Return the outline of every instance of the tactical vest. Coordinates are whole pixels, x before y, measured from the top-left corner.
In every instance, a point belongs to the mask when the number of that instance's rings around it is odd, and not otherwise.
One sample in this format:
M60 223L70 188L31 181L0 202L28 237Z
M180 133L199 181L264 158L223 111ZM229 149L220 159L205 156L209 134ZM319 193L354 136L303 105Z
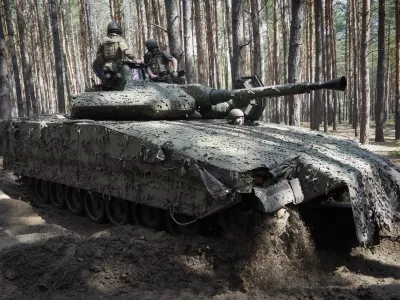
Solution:
M106 37L102 42L103 52L103 56L104 62L111 61L123 58L123 54L128 48L125 41L123 37L117 36L113 36L115 37Z
M113 60L119 58L121 58L122 54L119 48L119 43L120 42L116 41L107 40L104 45L103 48L103 56L105 61Z
M164 58L164 54L161 52L159 52L150 58L150 63L149 63L151 70L153 73L154 74L159 74L157 75L165 74L169 73L170 70L169 66L169 62Z

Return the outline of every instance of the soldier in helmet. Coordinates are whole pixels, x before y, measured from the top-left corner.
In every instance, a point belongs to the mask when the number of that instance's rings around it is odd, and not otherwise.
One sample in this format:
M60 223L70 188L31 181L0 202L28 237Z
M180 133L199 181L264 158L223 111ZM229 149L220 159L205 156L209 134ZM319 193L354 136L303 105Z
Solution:
M145 43L148 52L145 53L144 58L144 63L148 65L147 72L150 78L156 81L167 82L169 75L172 75L172 78L177 78L178 74L177 70L178 64L177 60L170 53L160 50L157 41L153 39L148 39ZM173 66L171 71L170 65L171 61Z
M120 61L129 59L137 63L141 63L141 61L135 58L128 47L125 39L121 36L122 32L121 28L119 24L115 22L110 22L107 27L107 35L101 42L98 48L96 60L93 63L93 69L96 74L99 78L103 80L107 79L107 75L104 74L105 70L109 70L113 72L119 72L123 73L122 77L131 75L129 73L130 72L129 67L125 66L120 67Z
M237 109L232 109L229 113L228 119L228 123L234 125L243 125L244 123L244 115L243 110L235 108Z

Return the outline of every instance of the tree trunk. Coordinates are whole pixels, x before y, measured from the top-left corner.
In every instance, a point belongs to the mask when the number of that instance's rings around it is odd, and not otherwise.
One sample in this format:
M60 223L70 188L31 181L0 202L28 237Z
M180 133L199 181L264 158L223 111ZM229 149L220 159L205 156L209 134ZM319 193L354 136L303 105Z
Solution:
M60 113L65 113L65 102L64 89L63 78L62 61L61 48L59 30L59 24L57 10L57 5L56 0L50 0L51 10L51 21L53 36L54 53L55 57L55 62L57 82L57 91L58 105L58 109Z
M400 139L400 0L396 0L396 61L396 83L395 104L395 139Z
M145 11L146 15L147 33L147 39L150 39L155 37L152 37L151 14L151 5L150 0L144 0Z
M359 95L358 91L359 85L358 86L359 79L358 77L359 75L358 69L359 63L358 47L354 45L359 45L358 34L359 34L358 19L358 0L352 0L353 16L353 77L354 75L353 84L353 127L355 131L355 136L359 135L358 134L358 95Z
M185 59L185 63L186 77L187 83L193 83L194 71L194 65L192 53L193 53L192 34L191 27L192 29L192 19L191 12L192 0L182 0L183 14L184 37Z
M30 62L25 41L28 39L25 35L25 19L23 10L25 7L24 1L19 0L16 4L17 19L19 35L19 40L20 48L22 63L23 77L25 93L26 103L26 108L28 116L32 116L34 112L37 115L36 102L33 82L32 75L32 71Z
M217 89L221 89L220 67L219 54L219 39L218 30L219 32L218 23L218 2L217 0L213 0L214 5L213 6L214 10L214 14L213 31L215 38L215 44L213 48L214 50L214 54L213 54L215 62L216 78Z
M179 34L179 9L178 0L166 0L165 2L166 16L167 20L168 36L170 51L172 55L178 60L178 69L182 69L183 52L182 47L181 40Z
M368 45L370 37L370 0L363 0L362 25L361 57L361 69L362 91L362 110L360 130L360 142L363 144L368 144L369 142L370 111L370 94L369 71L368 57L369 47Z
M242 76L244 71L244 60L242 50L244 46L243 31L243 24L242 26L243 18L243 0L232 0L232 47L233 51L232 62L231 74L232 80L232 87L234 87L236 79Z
M302 42L301 38L301 34L302 24L304 21L304 8L307 0L292 0L292 14L290 34L289 56L288 61L288 83L294 83L298 82L300 69L301 49ZM300 126L300 110L301 100L300 95L291 95L288 97L289 101L289 125Z
M159 14L159 16L160 26L165 27L165 7L162 5L161 0L158 0L158 7L160 8L158 12ZM166 39L165 32L161 30L160 33L160 37L161 37L160 41L159 41L163 48L166 48Z
M81 55L82 65L84 80L84 84L85 88L89 86L88 61L87 56L88 58L87 51L88 47L87 46L86 25L85 0L79 0L80 2L80 24L81 48ZM50 1L56 5L56 0L52 0ZM53 14L52 16L52 25L53 23ZM57 33L58 31L58 22L57 24ZM55 11L56 16L57 15L57 11Z
M253 35L253 46L252 69L252 74L260 76L260 79L262 76L262 67L263 63L262 59L263 57L261 53L260 28L259 5L259 0L251 0L251 15Z
M286 11L286 0L282 0L279 2L281 5L281 22L282 28L283 50L283 68L284 82L286 83L288 79L287 72L288 72L287 55L288 50L287 43L287 32ZM284 101L284 107L283 112L284 110L284 120L285 124L288 124L288 105L287 96L283 97Z
M232 16L231 11L232 9L231 0L225 0L226 6L225 4L226 10L225 15L226 19L227 29L227 40L228 44L229 60L229 64L231 71L231 75L232 73L233 58L232 39ZM232 80L232 75L231 78Z
M4 8L6 15L6 22L7 26L8 38L10 46L13 69L15 84L17 103L18 112L18 116L21 117L25 116L24 107L25 106L22 97L22 92L20 76L19 68L18 63L14 37L15 36L14 31L12 20L12 13L9 0L3 0Z
M385 93L385 77L386 73L385 66L385 0L379 0L379 10L378 33L378 61L377 65L376 86L376 96L375 117L376 123L375 138L375 142L384 142L384 108L386 96Z
M207 37L208 59L209 72L208 74L209 82L209 86L214 87L216 87L215 72L214 47L214 40L212 26L212 21L211 4L210 0L204 0L205 8L206 21Z
M320 82L321 64L321 15L322 5L321 0L315 0L314 3L315 27L315 73L314 82ZM313 114L311 120L312 125L311 129L319 131L320 122L321 118L321 94L318 90L314 92L314 103L313 107L314 109Z
M197 55L197 60L198 64L197 66L199 83L207 85L208 83L206 74L207 72L206 60L205 51L205 41L203 33L204 33L204 25L203 27L204 22L202 22L201 16L200 5L200 1L196 1L194 2L195 6L195 25L196 33Z
M273 82L274 85L278 85L280 81L279 79L280 75L279 62L279 52L278 31L278 6L277 1L274 1L273 25L273 56L272 54L273 60L273 66L274 71ZM275 120L274 120L278 125L281 121L281 97L276 97Z
M158 5L158 0L152 0L152 11L153 23L159 26L161 26L159 19L159 15L158 12L161 8L156 6ZM161 30L159 27L155 26L153 26L153 34L154 38L158 40L160 44L161 38Z
M7 65L5 41L3 26L3 17L0 12L0 117L3 119L11 119L11 109L12 111L10 92L8 76L8 65Z

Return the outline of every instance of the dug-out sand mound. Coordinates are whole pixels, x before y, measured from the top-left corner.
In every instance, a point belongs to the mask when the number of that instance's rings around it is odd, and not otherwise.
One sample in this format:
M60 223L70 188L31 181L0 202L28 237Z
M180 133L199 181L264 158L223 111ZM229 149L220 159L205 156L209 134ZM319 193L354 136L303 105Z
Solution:
M88 290L107 295L114 295L142 290L159 292L168 290L177 291L187 291L193 294L209 297L230 291L269 290L278 290L282 288L317 284L317 266L316 256L308 232L295 211L280 210L275 214L262 219L254 229L252 236L244 240L203 237L172 236L164 232L158 232L134 226L114 227L91 236L85 237L67 233L35 244L21 244L0 253L0 287L24 292L25 296L38 293L72 291L80 292Z

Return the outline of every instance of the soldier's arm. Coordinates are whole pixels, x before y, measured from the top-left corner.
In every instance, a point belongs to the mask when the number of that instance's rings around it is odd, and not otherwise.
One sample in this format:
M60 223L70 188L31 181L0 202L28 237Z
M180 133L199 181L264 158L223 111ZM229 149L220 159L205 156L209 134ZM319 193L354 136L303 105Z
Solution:
M130 50L127 45L126 41L124 39L120 41L119 46L120 50L124 53L125 56L137 63L141 63L142 61L136 58L132 52Z
M178 63L175 57L173 57L170 53L166 52L163 52L164 56L168 61L172 62L173 66L173 72L177 72L178 64Z
M172 57L173 68L173 72L177 72L178 64L178 63L176 58Z

